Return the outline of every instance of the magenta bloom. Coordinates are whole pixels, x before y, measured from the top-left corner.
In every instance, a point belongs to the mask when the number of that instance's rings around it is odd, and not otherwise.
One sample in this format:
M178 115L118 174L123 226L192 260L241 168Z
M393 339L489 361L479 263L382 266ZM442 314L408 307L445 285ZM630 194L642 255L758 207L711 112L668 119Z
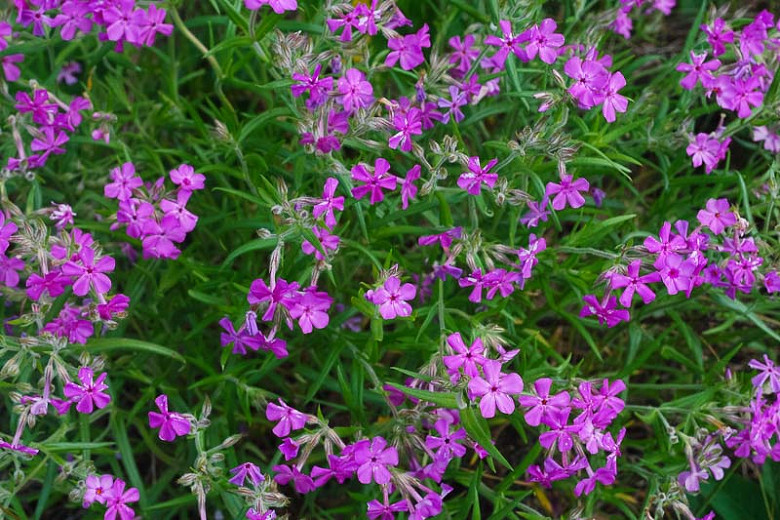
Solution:
M456 376L456 380L459 379L459 369L463 368L463 373L467 376L471 378L479 377L479 367L484 365L486 359L483 354L485 350L481 339L477 338L473 341L470 347L467 347L460 333L455 333L448 336L447 341L448 344L455 354L453 355L444 355L442 359L449 373Z
M442 123L448 124L451 116L456 122L462 121L465 117L461 109L461 107L466 105L468 101L466 93L462 92L457 86L451 85L448 90L450 95L450 99L440 98L437 103L438 107L447 109L440 117Z
M110 494L114 481L113 476L106 474L99 477L95 475L90 475L86 477L85 482L86 490L83 499L83 507L88 508L92 503L97 502L101 504L105 504Z
M489 188L493 188L498 179L498 174L494 173L488 173L497 163L498 159L492 159L486 164L484 168L480 166L480 157L474 156L469 158L468 167L469 171L461 174L458 179L457 183L459 187L465 190L472 195L479 195L483 183L487 185Z
M312 332L314 328L319 329L325 328L329 322L329 318L327 311L330 307L332 303L332 299L327 293L314 290L314 288L310 288L298 297L289 311L292 318L298 320L298 323L303 333L308 334Z
M355 199L360 199L370 193L370 204L375 204L384 200L384 194L382 190L395 190L398 179L396 176L388 173L390 166L389 162L385 159L380 157L376 160L373 172L369 172L369 167L363 163L354 166L351 170L351 177L354 181L364 183L360 186L357 186L350 191Z
M340 242L339 236L329 233L328 230L315 225L312 227L312 231L320 242L324 251L327 253L331 251L335 252L338 249ZM310 242L308 240L304 240L301 247L303 252L308 255L314 255L317 260L324 260L325 258L321 252Z
M185 191L193 191L205 189L205 175L195 172L193 167L187 164L182 164L177 168L170 171L169 174L171 181L175 184L179 186L180 190Z
M521 395L518 399L520 405L529 408L524 415L526 422L531 426L537 427L543 422L549 425L556 413L563 409L568 408L570 401L570 397L568 393L564 391L552 396L550 394L550 389L552 384L552 380L548 378L541 378L536 380L533 384L535 395Z
M594 295L585 295L583 298L585 305L578 316L585 317L595 315L601 325L606 324L610 328L615 326L622 321L630 321L630 313L626 310L620 310L616 309L617 305L617 298L612 294L603 305Z
M10 245L9 239L18 229L17 225L13 222L9 220L6 220L6 217L4 213L0 211L0 253L5 253Z
M111 396L104 391L109 388L104 382L107 376L105 372L99 375L97 379L93 381L94 374L92 369L88 367L83 367L79 369L78 375L81 385L68 381L64 387L63 392L66 397L77 403L76 407L77 411L84 414L88 414L92 413L95 407L102 409L106 407L111 400Z
M630 307L634 294L639 294L644 304L648 304L652 302L656 296L654 292L649 288L647 284L661 281L660 275L656 272L654 272L641 276L639 274L641 266L641 260L635 260L630 263L627 269L627 274L614 273L610 279L610 284L613 289L626 288L619 299L620 303L625 307Z
M288 283L286 280L279 278L272 287L268 287L263 279L257 279L252 282L249 292L247 296L247 300L250 305L257 305L265 302L269 302L268 307L261 319L264 321L271 321L279 304L288 309L292 307L297 297L297 290L300 288L297 282Z
M730 206L726 198L720 199L709 199L706 204L706 208L699 211L696 217L702 225L707 227L716 235L720 234L728 227L732 226L737 223L736 215L730 210Z
M368 440L356 442L354 454L355 463L358 464L357 472L358 480L364 484L368 484L373 481L380 485L389 483L392 476L387 466L395 466L399 464L397 448L390 446L389 448L385 439L381 437L376 437L369 444Z
M329 77L320 78L322 64L317 64L314 71L310 76L308 73L293 73L292 78L298 83L291 85L291 90L294 97L300 97L304 92L309 92L309 98L306 103L308 108L313 109L325 102L329 93L333 87L333 78Z
M418 189L414 183L421 177L421 167L419 164L414 166L408 171L406 176L402 183L401 189L402 205L402 209L406 210L409 205L409 200L414 198L418 192Z
M461 40L461 36L453 36L448 41L449 45L453 48L453 52L449 56L449 63L455 65L454 69L460 75L464 75L469 71L474 60L479 57L480 51L474 47L475 41L475 37L470 34L466 34Z
M713 78L712 72L718 69L722 63L716 59L705 62L708 53L697 54L691 50L690 56L691 58L691 64L681 63L676 67L676 71L687 72L686 76L680 81L680 85L687 90L691 90L695 87L699 80L703 78L705 80Z
M220 334L221 347L225 347L233 343L232 353L237 354L246 355L247 351L247 347L255 351L257 351L264 343L261 335L257 334L250 334L246 329L244 324L236 331L231 320L226 316L219 321L220 326L226 331Z
M725 22L722 18L718 18L713 22L713 26L701 25L700 28L708 37L708 42L712 47L714 56L718 56L726 53L725 44L734 42L734 32L726 28Z
M405 152L410 152L412 149L412 135L422 135L422 119L420 109L413 107L408 110L396 113L393 119L393 126L398 131L389 138L388 145L391 149L400 149Z
M503 414L512 414L515 409L515 402L511 396L520 394L523 389L523 382L520 376L515 373L505 374L501 372L502 365L500 361L492 360L486 360L483 365L484 378L478 376L471 379L468 384L468 392L475 397L481 397L479 406L482 416L486 418L493 418L497 407Z
M260 9L263 5L268 5L273 9L275 13L280 14L284 13L286 11L294 11L298 9L297 0L244 0L244 3L247 9L254 10Z
M383 504L376 500L369 501L367 505L367 515L370 520L393 520L396 518L395 513L408 511L408 505L407 501L403 500L390 504L388 496L385 496Z
M668 295L674 295L681 291L686 292L689 297L695 282L694 278L697 276L697 266L693 261L675 253L671 253L657 260L655 264L659 271L661 278L667 289Z
M191 424L189 420L181 414L176 412L170 412L168 409L168 398L166 394L161 394L154 400L160 411L160 413L152 411L148 412L149 424L150 428L160 428L158 436L161 440L169 442L173 441L178 436L183 436L189 434L191 430Z
M780 367L775 365L771 359L765 354L763 354L764 364L757 360L752 360L747 364L752 368L759 371L759 374L755 376L751 379L751 382L755 388L762 389L768 383L769 390L776 394L780 394Z
M113 485L108 494L106 502L107 509L104 515L104 520L116 520L117 517L123 520L133 520L135 517L135 512L127 504L133 502L137 502L140 497L138 489L132 488L125 491L126 483L118 478L113 483Z
M402 70L411 70L424 62L423 48L429 48L431 45L428 25L424 24L422 28L416 33L388 40L388 47L392 50L387 56L385 62L385 66L393 68L399 60Z
M112 283L108 276L104 273L113 271L115 267L115 262L113 258L106 256L99 258L95 263L95 251L89 247L83 247L79 254L81 264L69 261L62 266L62 273L68 276L72 276L77 277L73 285L73 293L78 296L83 296L87 294L91 287L99 294L107 293L111 289Z
M104 188L104 195L109 198L114 198L120 201L125 201L131 198L133 190L143 185L143 181L136 173L134 165L130 162L126 162L120 167L115 168L111 170L110 175L113 182L108 184Z
M337 178L329 177L326 181L323 190L323 195L319 202L314 205L312 209L312 213L315 218L320 218L324 213L325 217L324 219L327 227L332 230L336 224L334 210L344 211L344 196L334 197L338 182Z
M585 201L583 195L579 192L587 192L589 189L589 182L583 178L579 178L574 181L572 175L561 173L560 178L562 182L558 183L548 182L545 191L545 197L555 196L552 200L552 208L559 211L564 209L568 205L573 208L578 208L584 205Z
M391 276L385 281L384 285L373 291L372 302L379 306L379 311L383 319L393 319L396 317L406 317L411 315L412 311L411 305L407 302L413 300L416 295L416 289L413 284L407 283L402 285L399 278L395 276Z
M506 60L510 53L514 53L521 61L529 61L526 52L521 45L521 39L513 33L511 23L506 20L500 20L499 25L502 32L502 38L491 34L485 38L485 44L498 47L498 51L491 58L493 65L500 70L504 70Z
M529 41L524 50L528 60L535 58L538 52L540 60L550 65L556 61L558 54L557 48L561 47L564 42L564 36L554 32L557 27L556 22L550 18L546 18L539 26L535 25L520 37L521 41Z
M577 56L572 56L567 62L564 67L564 73L575 81L567 91L578 101L580 107L587 109L597 105L602 101L602 91L609 80L609 73L604 66L600 62L593 60L583 60Z
M339 78L337 90L342 95L337 98L347 112L352 112L360 108L364 108L369 106L374 102L373 89L371 83L366 80L364 74L357 69L352 68L347 70L343 77Z
M279 422L272 430L275 435L280 438L287 437L292 431L301 429L305 426L308 416L305 414L296 410L289 406L281 399L279 399L279 405L269 402L266 411L266 418L270 421Z
M604 89L604 98L602 108L602 112L607 122L614 122L616 119L616 112L624 113L627 110L628 100L617 92L627 84L624 77L619 71L610 75L607 83Z
M253 463L246 462L231 469L230 472L233 476L227 481L237 486L243 486L247 477L256 486L257 486L266 479L265 478L260 471L260 469Z

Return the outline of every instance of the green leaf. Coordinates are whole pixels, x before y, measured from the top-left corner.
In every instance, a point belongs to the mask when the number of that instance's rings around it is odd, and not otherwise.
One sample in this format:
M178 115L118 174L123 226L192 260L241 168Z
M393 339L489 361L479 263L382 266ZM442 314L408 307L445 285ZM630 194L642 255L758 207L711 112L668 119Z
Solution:
M152 354L171 358L182 363L186 363L184 357L177 352L169 348L154 343L128 338L95 338L87 341L86 348L88 351L101 352L111 352L117 350L128 350Z
M496 460L512 472L513 467L500 452L493 443L487 422L482 416L477 414L475 407L470 406L460 410L460 418L464 428L471 438L476 442Z
M455 393L434 392L420 389L409 388L405 386L391 382L387 384L403 393L422 400L430 402L438 406L450 409L458 409L458 399Z

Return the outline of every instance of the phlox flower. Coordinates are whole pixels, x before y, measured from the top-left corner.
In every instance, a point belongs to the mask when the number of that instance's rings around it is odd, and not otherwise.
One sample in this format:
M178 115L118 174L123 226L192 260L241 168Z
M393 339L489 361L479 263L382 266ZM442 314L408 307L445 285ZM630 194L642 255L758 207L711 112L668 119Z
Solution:
M717 166L718 162L725 158L731 138L727 138L722 142L710 134L702 133L698 133L691 141L687 147L685 152L691 157L694 168L705 164L705 173L709 174Z
M292 481L296 492L303 494L309 493L315 489L314 483L311 477L301 472L297 466L277 465L272 468L276 473L274 480L281 485L285 485Z
M586 317L594 315L598 318L599 323L603 325L606 324L610 328L615 326L622 321L629 321L630 315L628 311L616 309L617 305L617 298L613 295L609 296L603 304L597 299L595 295L585 295L583 298L585 305L578 316L582 317Z
M569 87L568 91L578 102L580 107L587 109L597 105L602 101L603 97L602 91L609 81L609 73L603 64L598 61L589 59L583 60L577 56L571 56L564 66L564 71L570 78L574 79L574 83Z
M92 503L96 502L101 504L105 504L110 494L115 479L110 474L105 474L100 476L94 475L86 476L85 483L86 490L82 500L84 508L88 508Z
M507 20L499 20L499 26L503 36L488 35L485 39L485 44L498 47L497 51L492 57L492 63L497 69L502 70L505 68L505 63L508 56L512 53L522 61L529 61L525 50L521 45L522 41L520 36L514 34L512 30L511 23Z
M351 170L351 179L364 184L352 188L351 192L354 198L360 199L369 194L370 194L370 204L375 204L384 200L384 194L382 190L395 190L398 179L395 175L389 174L390 164L386 159L380 157L376 161L372 172L368 166L363 163L354 166Z
M422 135L422 121L420 108L412 107L409 110L396 113L393 119L393 126L398 131L389 138L388 145L392 149L400 149L405 152L410 152L412 149L412 135Z
M265 478L260 471L260 469L254 463L246 462L231 469L230 472L233 476L227 481L237 486L244 486L245 480L248 478L253 485L257 486L265 480Z
M681 63L677 65L676 70L687 73L685 77L680 81L680 85L687 90L693 90L701 78L703 82L706 80L711 80L713 76L712 72L716 70L721 66L721 62L716 59L705 61L707 57L707 52L698 54L691 50L690 57L692 63Z
M176 196L176 202L167 198L160 201L159 205L165 216L172 215L177 221L179 226L184 233L192 231L196 227L198 220L198 216L189 211L186 207L192 192L185 190L179 190Z
M261 319L264 321L271 321L278 305L281 305L289 310L291 309L298 297L297 292L299 288L299 284L295 282L288 283L286 280L279 278L269 287L263 279L257 279L252 282L249 292L247 296L247 300L250 305L258 305L265 302L269 302L266 310Z
M123 520L131 520L135 518L135 512L126 504L139 501L140 495L137 488L131 488L125 491L126 483L117 477L114 481L109 493L105 504L107 509L104 515L104 520L116 520L117 517Z
M553 416L561 410L567 408L570 402L570 397L568 393L563 391L555 395L550 396L550 389L552 384L552 380L548 378L540 378L535 381L533 385L535 395L521 395L517 398L521 406L528 408L524 415L526 422L531 426L535 427L542 423L548 424L553 420Z
M333 77L328 77L320 78L320 74L322 69L322 64L317 64L312 74L304 73L294 73L291 78L297 82L291 86L291 90L294 97L300 97L304 92L309 92L309 98L306 104L309 109L313 109L325 102L329 93L333 88Z
M777 271L773 271L767 272L764 276L764 285L768 293L773 294L771 293L780 292L780 275Z
M347 70L343 76L338 81L337 89L340 94L338 100L347 112L352 112L360 108L365 108L369 106L374 102L373 89L371 83L367 81L364 74L357 69L352 68Z
M449 56L449 63L455 65L454 70L459 72L461 75L465 74L469 71L474 60L479 57L480 51L474 47L475 41L475 37L470 34L466 34L463 38L456 36L451 37L448 41L449 45L453 48L453 52Z
M244 3L247 9L254 10L260 9L263 5L269 5L275 13L280 14L284 13L286 11L294 11L298 9L297 0L244 0Z
M455 381L460 380L460 369L462 369L464 374L470 378L479 377L479 367L482 367L487 360L484 355L485 348L480 338L476 338L472 343L470 347L467 347L460 333L455 333L448 336L447 343L454 353L451 355L443 355L442 360L448 372Z
M148 46L153 46L155 42L157 34L161 34L165 36L170 36L173 31L173 25L165 23L166 14L166 10L158 8L155 4L150 4L146 11L139 9L135 13L140 11L141 15L138 19L138 30L136 40L138 44Z
M148 412L149 427L154 429L160 428L158 435L159 439L169 442L174 441L177 436L183 436L189 434L191 430L191 423L185 416L177 412L170 412L168 409L168 397L164 394L160 394L154 401L161 412L156 412L152 411Z
M379 307L379 311L382 318L387 320L399 317L407 317L411 315L412 311L412 306L407 302L414 299L416 295L416 289L414 285L409 283L402 284L399 278L395 276L391 276L385 281L384 285L373 291L370 301Z
M448 124L451 116L456 122L462 121L465 117L460 108L467 104L467 97L465 93L460 90L457 86L451 85L449 88L450 99L440 98L437 103L438 107L447 109L441 116L441 123Z
M356 444L354 455L355 462L358 464L357 473L358 480L365 485L374 482L381 485L389 483L392 475L388 469L389 466L397 466L399 461L397 449L392 446L387 446L387 441L382 437L376 437L369 442L368 440L360 441Z
M82 319L82 311L79 307L74 307L66 303L56 318L44 326L42 331L51 333L58 337L62 337L67 338L70 343L86 344L88 338L94 334L94 327L91 321Z
M603 92L604 98L602 102L602 113L608 123L616 121L616 112L624 113L627 109L628 103L628 99L617 92L626 85L625 79L620 71L610 74Z
M196 173L193 167L187 164L182 164L177 168L173 169L169 172L169 176L172 182L179 187L180 191L193 191L205 189L205 175L198 173Z
M338 248L340 243L340 238L336 235L329 233L328 230L315 225L311 228L314 234L320 242L324 251L327 253L331 251L335 252ZM307 240L303 240L301 248L305 254L309 255L313 254L317 260L324 260L325 258L321 252L310 242Z
M656 260L655 266L658 270L662 281L666 287L669 295L674 295L680 292L686 292L688 298L695 285L695 279L698 275L697 266L693 261L675 253L672 253Z
M489 188L493 188L498 179L498 174L494 173L488 173L497 163L498 159L491 159L483 168L480 164L480 157L474 156L469 158L468 167L468 171L461 174L458 179L457 183L459 187L471 195L479 195L483 183L487 185Z
M302 429L306 424L308 417L307 415L294 409L288 405L281 399L279 399L279 405L272 403L268 403L266 410L266 417L269 421L278 422L275 426L272 431L277 437L283 438L288 436L292 431Z
M590 186L588 181L583 178L579 178L573 181L573 176L565 173L561 172L560 177L560 183L548 182L545 189L545 197L550 197L554 195L552 199L552 208L558 211L563 210L567 204L572 208L578 208L584 205L585 201L583 195L579 192L587 192Z
M316 291L316 288L310 287L297 297L289 311L292 318L298 320L298 323L303 333L308 334L312 332L314 328L319 329L325 328L329 322L329 318L327 311L330 307L333 300L326 292Z
M706 208L699 211L696 217L702 225L708 227L714 234L719 235L728 227L733 226L737 221L736 215L730 210L730 206L726 198L718 199L711 199L706 202Z
M329 177L326 181L323 190L322 198L312 207L312 213L315 218L319 218L325 214L324 220L327 227L332 230L336 224L334 210L343 211L344 207L344 196L334 197L338 182L337 178Z
M501 372L502 365L500 361L492 360L486 360L482 366L485 378L477 376L471 379L468 384L469 394L474 397L480 397L479 409L484 418L493 418L497 407L503 414L512 414L515 409L515 402L511 396L520 394L523 389L523 382L520 376L514 372L506 374Z
M428 25L424 24L422 28L416 33L394 38L388 39L388 46L391 51L387 56L385 60L385 66L389 67L393 67L400 61L401 68L408 71L413 69L424 62L423 48L430 48L431 45Z
M557 25L553 19L547 18L542 21L540 25L535 25L530 29L521 35L520 40L529 42L524 49L528 60L534 59L538 53L540 60L550 65L556 61L558 54L557 48L561 47L564 42L564 36L555 32Z
M226 316L219 321L220 326L226 331L220 334L221 347L225 347L233 343L232 353L244 355L247 353L246 347L256 351L263 345L263 338L259 334L250 334L244 325L243 325L236 331L231 320Z
M764 149L776 154L780 153L780 135L775 131L771 130L765 126L757 126L753 128L753 140L756 142L763 142Z
M113 182L105 185L104 190L104 195L108 198L112 198L121 201L126 201L132 197L133 190L142 186L144 181L136 174L134 163L126 162L119 167L112 169L109 174Z
M727 29L725 22L722 18L716 18L711 26L705 25L701 25L700 28L707 36L707 40L712 48L715 57L726 53L725 44L734 42L734 32Z
M662 281L658 272L653 272L640 276L641 260L638 259L631 262L628 266L626 274L614 273L610 278L610 285L612 289L618 289L625 288L619 299L620 303L625 307L630 307L634 294L639 294L644 304L649 304L656 298L655 293L651 290L647 284Z
M409 200L414 198L418 192L418 189L414 183L421 177L421 167L419 164L412 167L408 172L401 185L402 209L406 210L409 205Z
M106 407L111 399L110 395L105 392L109 387L104 382L107 376L105 372L99 375L97 380L93 380L94 376L93 370L88 367L83 367L79 369L78 378L81 383L80 385L69 381L64 385L63 392L67 398L77 403L76 407L77 411L84 414L91 414L95 408L102 409Z

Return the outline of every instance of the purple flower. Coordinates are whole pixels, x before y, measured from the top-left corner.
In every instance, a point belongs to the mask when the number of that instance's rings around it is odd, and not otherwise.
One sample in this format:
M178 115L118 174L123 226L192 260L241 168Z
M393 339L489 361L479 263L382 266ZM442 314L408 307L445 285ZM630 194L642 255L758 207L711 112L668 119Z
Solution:
M108 493L106 503L107 509L104 515L104 520L114 520L118 517L122 520L132 520L136 517L134 511L127 504L133 502L137 502L140 497L139 492L137 488L131 488L125 491L126 483L118 478L114 480L112 487Z
M311 477L302 473L296 466L277 465L272 468L277 473L274 477L274 479L278 484L285 485L292 481L296 492L303 494L311 492L316 488Z
M263 342L262 337L258 334L250 334L243 325L236 331L231 320L226 316L219 321L220 326L226 331L220 334L221 347L225 347L233 343L232 353L244 355L247 353L246 347L256 351L260 348Z
M628 101L625 97L616 93L627 84L624 77L619 71L609 75L609 79L603 91L604 95L602 110L603 115L609 123L616 121L616 112L624 113L627 109Z
M299 287L297 282L288 283L286 280L280 278L269 288L262 279L257 279L252 282L249 292L247 296L247 300L250 305L257 305L268 301L269 305L261 319L264 321L272 321L277 305L281 305L289 310L294 305Z
M40 156L42 161L46 161L50 154L56 154L54 155L64 154L66 150L61 146L70 140L65 132L61 131L55 133L55 129L51 127L46 127L41 130L41 134L32 140L30 145L32 150L38 152L43 152Z
M519 36L514 35L510 22L506 20L500 20L499 25L502 32L502 38L491 34L485 38L485 45L498 46L498 50L492 57L492 64L500 70L504 69L506 60L510 53L514 53L521 61L529 61L525 51L521 45L521 40Z
M595 315L601 325L606 324L610 328L615 326L622 321L629 321L630 315L628 311L616 309L617 305L617 298L613 295L609 296L603 305L594 295L585 295L583 298L585 305L578 316L585 317Z
M529 41L525 48L525 52L528 60L534 59L538 52L540 60L550 65L556 61L558 54L557 48L562 46L564 42L564 36L554 32L557 27L556 23L552 18L547 18L541 22L539 26L535 25L530 29L521 35L520 41Z
M193 191L205 189L205 175L195 172L193 167L187 164L182 164L177 168L170 171L169 174L171 181L175 184L179 186L180 190L185 191Z
M704 62L707 57L707 53L696 54L693 50L690 55L691 60L691 64L681 63L677 65L676 70L682 72L687 72L686 76L680 81L680 85L687 90L692 90L696 85L700 79L713 79L712 71L716 70L721 66L721 62L716 59Z
M396 176L388 173L390 166L389 162L385 159L380 157L376 161L373 171L369 171L369 167L363 163L354 166L351 170L351 179L364 184L352 188L351 192L354 198L360 199L370 193L370 204L375 204L384 200L384 194L382 190L395 190L398 179Z
M106 407L112 398L104 391L109 388L104 382L107 376L107 373L100 374L97 379L93 381L94 373L92 369L88 367L83 367L79 369L78 375L81 385L69 381L64 385L63 392L66 397L77 403L76 407L77 411L84 414L88 414L92 413L95 407L102 409Z
M110 175L112 182L104 186L104 195L108 198L118 199L120 201L126 201L132 197L133 190L142 186L144 181L136 174L134 163L126 162L120 167L115 168L111 170Z
M395 520L395 513L408 511L408 503L404 500L400 500L392 504L389 503L389 498L386 493L382 504L377 500L373 500L367 503L367 515L370 520Z
M319 329L325 328L329 322L329 318L327 311L330 307L332 303L332 298L325 292L320 292L312 287L303 292L295 301L289 311L292 318L297 320L303 334L310 334L314 328Z
M97 294L103 294L108 292L112 285L111 280L104 273L113 271L115 267L115 262L113 258L106 256L102 257L95 261L95 251L89 247L83 247L79 253L80 265L70 260L62 266L62 273L67 276L77 277L73 284L73 291L76 296L85 296L89 291L91 286Z
M481 397L479 406L482 417L491 418L495 416L496 406L503 414L512 414L515 409L515 403L511 395L516 395L521 393L523 389L523 382L520 376L515 373L505 374L501 372L502 363L494 360L486 360L483 365L484 378L478 376L471 379L468 384L468 392L475 397Z
M459 369L463 368L463 373L470 378L479 377L479 371L478 367L483 366L486 360L483 354L485 350L481 339L477 338L473 341L470 347L467 347L460 333L455 333L448 336L447 342L454 353L453 355L444 355L442 360L450 375L454 377L456 381L460 378L459 373Z
M260 9L264 5L268 5L273 9L275 13L280 14L284 13L286 11L294 11L298 9L297 0L244 0L244 3L247 9L254 10Z
M150 46L154 45L157 34L161 34L169 37L173 31L173 25L164 23L166 15L166 9L158 9L155 4L150 4L147 11L137 10L136 13L141 13L136 19L138 26L137 42L141 45Z
M538 226L540 221L547 222L548 217L550 212L547 208L549 201L548 197L544 195L542 201L538 202L531 200L527 201L527 206L530 211L520 218L520 222L530 228Z
M561 173L560 175L561 183L548 182L545 189L545 197L555 196L552 200L552 208L559 211L564 209L568 205L573 208L578 208L584 205L585 201L583 195L579 192L587 192L589 189L589 184L587 180L583 178L579 178L574 181L572 175Z
M366 80L364 74L356 68L346 70L345 75L338 79L338 92L342 95L337 98L347 112L352 112L360 108L364 108L369 106L374 102L373 89L371 83Z
M336 224L336 220L334 214L334 210L344 211L344 196L334 197L336 189L338 185L338 180L330 176L326 181L323 190L323 195L319 202L313 206L312 212L314 217L318 218L324 214L325 216L325 224L331 231Z
M86 476L85 483L86 490L83 498L83 507L88 508L92 503L96 502L104 505L110 495L114 480L112 476L107 474L101 475L103 476L92 475Z
M574 83L569 87L568 91L578 102L581 108L587 109L597 105L602 101L602 92L609 80L609 74L605 67L600 62L593 60L583 60L577 56L572 56L567 62L564 67L564 71L570 78L574 79Z
M626 275L619 273L614 273L610 278L610 285L612 289L626 288L618 300L625 307L630 307L634 294L639 294L644 304L650 304L655 298L655 293L649 288L647 284L662 281L658 272L654 272L641 276L639 274L641 266L641 260L634 260L628 266Z
M90 8L86 5L76 2L71 1L64 3L61 7L61 11L50 23L51 27L61 27L60 34L63 40L68 41L73 39L78 31L85 33L90 32L93 23L91 19L87 17L90 12Z
M570 402L570 397L568 393L563 391L553 396L549 395L552 382L551 378L541 378L536 380L533 384L535 395L521 395L518 399L520 405L529 408L524 415L526 422L531 426L536 427L543 422L547 424L553 420L553 415L563 409L568 407Z
M340 238L336 235L329 233L328 230L315 225L311 228L314 234L320 242L324 251L327 253L331 251L335 252L338 248L340 243ZM318 260L324 260L325 258L321 252L312 244L307 240L304 240L301 247L303 252L308 255L314 254L315 258Z
M51 333L58 337L66 337L70 343L86 344L88 338L94 334L94 327L91 321L81 319L82 311L78 308L66 303L60 312L57 318L45 325L42 331Z
M424 24L423 26L417 33L389 39L388 46L391 50L385 60L385 66L390 67L394 66L400 61L401 68L408 71L413 69L424 62L423 48L429 48L431 45L428 25Z
M539 442L544 448L551 449L557 442L557 449L562 452L569 452L573 447L573 439L570 432L575 431L576 426L572 425L568 425L568 418L571 412L571 408L564 407L551 412L545 423L552 429L540 434L539 438Z
M771 293L780 292L780 275L777 271L773 271L767 272L764 276L764 285L768 293L773 294Z
M186 209L186 205L190 197L192 192L180 189L176 195L176 202L166 198L160 201L159 205L165 216L172 215L178 223L180 229L185 233L192 231L196 227L198 220L198 216Z
M657 260L655 266L658 270L662 281L666 287L669 295L674 295L681 291L686 293L689 297L691 291L694 287L694 279L697 275L697 266L693 261L675 253L671 253Z
M756 76L752 76L746 79L732 78L729 82L725 83L718 99L718 103L724 108L731 110L736 111L739 118L748 118L752 113L751 107L758 107L763 104L764 94L761 90L760 79Z
M25 267L25 263L18 257L7 257L4 253L0 253L0 283L1 283L10 288L17 286L20 280L18 272L23 270Z
M687 247L686 241L678 235L671 236L671 224L667 221L662 226L659 232L659 239L650 236L645 239L643 245L650 252L656 254L660 258L665 256L673 252L682 250Z
M413 183L421 177L421 167L419 164L414 166L408 171L406 176L401 185L402 209L406 210L409 205L409 200L414 198L418 192L418 187Z
M727 43L733 43L734 39L734 31L727 30L724 19L720 18L714 19L713 26L701 25L700 28L708 37L707 39L713 50L713 55L716 57L725 53L726 52L725 45Z
M465 75L470 69L474 60L479 57L480 51L474 47L475 37L471 34L466 34L462 40L460 36L453 36L448 41L449 45L455 50L449 55L449 63L454 64L456 69L461 75Z
M183 436L189 434L191 430L191 424L189 420L181 414L176 412L170 412L168 409L168 398L166 394L161 394L154 400L160 411L159 413L152 411L148 412L149 428L160 428L158 435L159 439L169 442L174 441L177 436Z
M304 92L309 92L309 98L306 104L309 109L313 109L322 104L326 101L328 94L333 88L333 77L320 78L322 64L317 64L314 71L310 76L308 73L294 73L291 78L298 83L291 85L291 90L294 97L300 97Z
M752 360L747 364L752 368L759 371L759 374L753 377L751 381L753 385L756 389L763 389L764 385L768 382L769 389L776 394L780 394L780 367L776 366L770 358L765 354L763 354L764 364L757 360Z
M489 188L493 188L498 179L497 173L488 173L497 163L498 159L492 159L486 164L484 168L480 166L480 157L474 156L469 158L468 167L469 171L461 174L458 179L457 183L459 187L465 190L472 195L479 195L483 183L487 185Z
M280 438L287 437L292 431L300 429L304 427L308 419L307 415L294 409L286 404L281 398L278 405L269 402L266 411L266 418L270 421L279 422L272 430L275 435Z
M383 286L373 291L371 302L379 306L379 311L382 318L387 320L399 317L407 317L411 315L412 311L411 305L407 302L413 300L416 295L416 289L414 285L409 283L401 284L400 279L395 276L391 276L385 282Z
M230 472L233 476L227 481L237 486L244 486L244 482L248 477L254 486L257 486L265 480L265 478L260 471L260 469L254 463L246 462L231 469Z
M736 215L730 210L730 206L727 199L711 199L706 202L706 208L699 211L696 217L702 225L708 227L714 234L719 235L728 227L735 225L737 221Z
M391 446L387 446L386 440L381 437L375 437L369 444L368 440L359 441L356 445L354 453L354 457L355 461L358 465L357 472L358 480L363 484L368 484L373 481L380 485L389 483L392 476L387 466L397 466L399 461L397 449Z
M412 107L407 111L396 113L393 119L393 126L398 131L389 138L388 145L391 149L400 149L405 152L410 152L412 149L412 135L422 135L422 121L420 108Z
M438 107L447 109L448 110L441 115L441 120L444 124L448 124L451 116L456 122L462 121L465 117L460 108L461 107L467 104L467 97L457 86L451 85L449 88L450 99L443 98L439 98L438 103Z

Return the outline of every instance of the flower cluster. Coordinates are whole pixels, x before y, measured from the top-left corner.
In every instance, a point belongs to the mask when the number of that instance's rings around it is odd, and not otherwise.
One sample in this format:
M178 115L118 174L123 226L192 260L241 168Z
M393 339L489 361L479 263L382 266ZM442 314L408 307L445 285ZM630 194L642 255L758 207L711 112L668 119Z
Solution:
M84 509L89 508L96 503L105 506L104 520L113 520L118 518L122 520L131 520L136 517L134 511L128 504L139 501L140 495L137 488L126 489L126 482L109 474L98 475L90 474L83 482L84 489L82 500Z
M59 28L60 37L66 41L74 39L79 33L86 34L90 33L94 26L99 27L98 38L103 41L116 42L116 52L122 52L125 42L137 47L154 45L158 33L169 37L173 30L173 26L165 22L166 10L158 8L156 4L150 4L146 10L136 4L136 0L121 0L114 2L105 2L101 0L14 0L17 13L16 23L24 27L32 26L33 35L39 37L46 36L46 27Z
M145 183L136 173L134 163L128 162L110 171L110 182L104 186L104 195L108 198L117 199L119 204L112 230L125 227L128 236L141 241L143 250L143 258L177 259L181 252L175 244L182 243L197 224L198 217L186 208L193 191L205 189L205 176L195 172L192 166L183 164L169 172L170 181L178 187L168 193L164 188L165 178L161 177L154 183Z
M696 214L700 225L691 230L689 221L679 219L674 225L674 232L670 222L665 222L661 228L658 237L650 236L645 239L643 246L636 251L641 257L632 260L626 268L618 266L601 275L608 282L608 291L601 301L593 295L587 295L583 298L587 305L581 311L581 316L596 316L601 324L606 324L611 327L630 319L628 311L617 308L618 300L624 308L630 308L635 295L639 295L644 305L653 302L657 296L650 285L662 283L668 295L685 294L689 299L694 289L705 284L723 289L729 298L734 299L737 292L748 294L756 287L756 282L763 278L766 290L771 293L776 291L777 270L767 269L763 274L758 270L764 263L755 240L747 235L748 225L734 212L726 199L709 199L706 206ZM652 266L642 275L644 259ZM619 299L610 292L623 290ZM716 241L722 235L722 241Z

